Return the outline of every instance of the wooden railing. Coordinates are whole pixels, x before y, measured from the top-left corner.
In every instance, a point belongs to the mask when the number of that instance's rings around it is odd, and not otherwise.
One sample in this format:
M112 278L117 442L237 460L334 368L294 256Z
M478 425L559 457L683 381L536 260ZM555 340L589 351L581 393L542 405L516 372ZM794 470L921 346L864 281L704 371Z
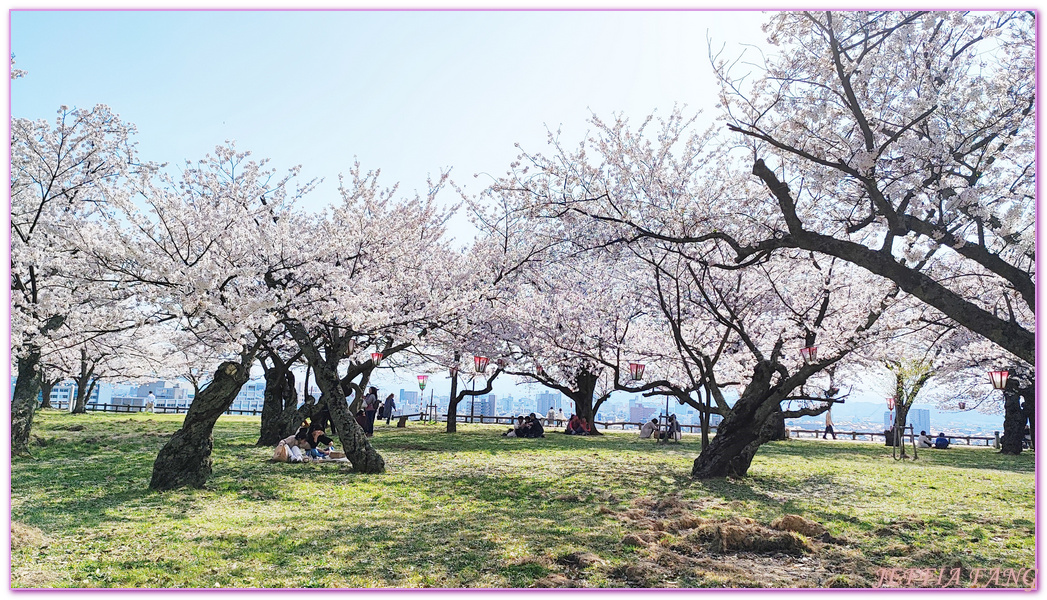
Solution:
M100 404L90 403L85 408L90 411L122 413L149 412L160 414L180 414L188 411L187 407L155 406L151 409L140 406ZM461 423L473 423L503 425L513 425L517 418L509 416L458 415L456 420ZM961 440L969 446L974 445L992 446L998 438L998 431L996 436L946 435L952 445ZM881 439L886 443L886 432L836 431L837 438L849 438L853 441L866 440L875 442ZM603 429L639 429L643 424L639 422L613 421L594 421L596 426ZM798 438L806 437L817 438L824 434L824 429L811 429L796 428L788 430L791 437ZM229 409L224 414L257 416L261 414L261 410L249 410ZM424 413L411 413L407 414L394 414L394 418L399 419L406 416L409 420L427 420ZM682 432L693 433L700 430L700 425L680 423ZM66 409L69 402L52 402L53 408ZM437 415L437 422L446 422L447 415ZM906 442L911 444L913 439L912 434L905 434ZM564 427L566 422L559 422L552 427ZM710 427L710 433L715 433L716 425ZM546 419L542 416L543 425Z

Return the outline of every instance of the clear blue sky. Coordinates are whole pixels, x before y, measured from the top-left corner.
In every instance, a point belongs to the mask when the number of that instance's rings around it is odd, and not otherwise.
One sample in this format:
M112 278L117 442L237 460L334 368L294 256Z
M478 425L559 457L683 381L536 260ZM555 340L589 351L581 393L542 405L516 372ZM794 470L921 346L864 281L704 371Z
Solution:
M548 12L182 11L11 11L11 51L28 76L12 83L11 110L15 117L51 118L60 104L85 107L104 102L139 128L140 150L146 159L178 163L200 157L227 139L282 168L302 163L305 177L324 177L325 183L311 201L316 206L330 203L338 176L357 156L366 169L381 168L386 184L402 181L402 192L424 191L426 175L451 166L454 180L478 192L490 179L473 179L474 173L502 174L516 155L515 142L533 150L544 147L546 127L563 126L566 139L578 140L591 110L604 117L619 111L638 121L653 110L666 114L677 103L712 113L715 99L707 51L707 34L739 51L738 42L763 42L759 12Z
M103 102L138 128L139 149L144 159L176 163L199 158L227 139L282 169L301 163L304 177L326 179L308 202L316 208L334 201L337 178L358 157L365 169L381 168L385 185L400 181L402 193L424 192L426 176L453 166L452 177L470 192L479 192L491 179L475 173L503 174L518 152L515 142L530 150L544 149L546 129L561 127L572 146L584 132L590 111L607 118L619 111L638 122L654 110L666 115L676 103L712 114L715 98L708 57L707 35L739 52L739 43L763 42L760 12L623 12L111 11L11 11L11 51L28 76L10 83L12 116L52 119L59 105L87 107ZM416 389L413 373L405 373L382 387ZM495 392L522 394L504 383ZM433 387L444 388L448 382L434 376ZM470 237L460 222L455 235Z

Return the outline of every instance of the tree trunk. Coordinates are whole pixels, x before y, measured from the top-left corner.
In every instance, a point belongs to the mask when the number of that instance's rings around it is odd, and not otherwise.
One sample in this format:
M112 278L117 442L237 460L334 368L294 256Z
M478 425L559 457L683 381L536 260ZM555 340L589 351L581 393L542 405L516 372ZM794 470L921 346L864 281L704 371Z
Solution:
M711 420L711 411L703 409L700 413L701 439L701 447L703 451L707 448L710 442L710 434L711 428L710 424Z
M57 384L56 380L49 379L46 375L42 375L40 380L41 384L41 393L42 399L39 408L52 408L51 400L51 396L53 392L53 388Z
M11 427L12 442L11 449L12 456L29 455L28 443L41 386L39 369L40 351L36 346L29 346L26 351L17 357L17 376L12 398Z
M768 398L766 392L742 396L720 423L716 435L695 460L692 471L692 477L700 479L727 477L741 477L746 475L753 458L759 447L765 443L778 439L784 422L779 402Z
M313 364L314 380L321 391L320 405L326 404L331 413L332 420L338 432L338 436L347 458L353 466L354 470L361 473L382 473L385 469L384 459L369 443L363 430L356 421L344 394L342 384L336 370L325 364ZM307 357L314 353L306 352Z
M1035 386L1031 385L1023 389L1021 394L1024 399L1022 410L1023 416L1026 421L1030 431L1030 449L1035 449Z
M460 400L458 393L458 375L456 371L451 378L451 386L447 412L446 433L456 433L457 429L457 407Z
M595 425L594 395L598 376L586 370L580 370L575 376L573 390L566 395L575 403L575 412L579 418L584 418L590 425L590 435L602 435Z
M298 399L294 376L290 364L280 361L278 357L273 357L273 365L264 373L266 382L260 428L260 436L255 446L275 446L282 439L293 433L301 421L295 422L298 409L297 403Z
M906 450L905 439L907 416L912 404L903 398L896 403L895 412L895 419L893 429L895 433L894 445L900 448L900 458L908 458Z
M242 387L249 379L249 360L246 365L229 362L221 364L211 383L197 394L188 411L183 425L161 450L154 463L150 488L154 490L169 490L187 486L198 488L203 487L211 473L212 469L213 427L218 419L231 405Z
M1007 386L1004 390L1004 422L1003 426L1004 432L1001 441L1001 454L1010 455L1019 455L1022 451L1022 441L1024 437L1024 431L1027 418L1023 413L1021 405L1021 397L1018 392L1017 384L1011 385L1015 378L1008 379Z

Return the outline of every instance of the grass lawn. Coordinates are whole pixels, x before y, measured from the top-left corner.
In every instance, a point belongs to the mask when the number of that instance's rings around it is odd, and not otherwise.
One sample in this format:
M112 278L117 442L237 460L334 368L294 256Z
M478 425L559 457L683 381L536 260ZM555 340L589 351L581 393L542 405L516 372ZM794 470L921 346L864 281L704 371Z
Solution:
M624 432L581 438L552 433L539 441L500 437L503 427L466 425L450 436L437 426L412 423L404 430L378 425L372 442L386 460L387 474L356 475L344 464L285 464L268 462L273 450L253 446L258 434L258 418L223 416L215 431L214 473L205 489L151 493L147 488L155 455L184 418L176 415L71 415L46 409L35 418L33 458L16 458L12 466L12 588L31 587L750 587L878 586L885 568L928 569L928 582L960 569L955 586L971 586L974 569L1022 570L1034 567L1034 456L1006 457L985 448L958 447L945 451L921 451L919 461L895 462L888 446L815 440L779 442L762 447L744 480L692 481L688 474L701 446L694 435L666 447ZM785 514L799 514L828 528L821 538L789 534L798 547L744 545L772 535L765 526ZM989 585L1014 585L1005 574Z

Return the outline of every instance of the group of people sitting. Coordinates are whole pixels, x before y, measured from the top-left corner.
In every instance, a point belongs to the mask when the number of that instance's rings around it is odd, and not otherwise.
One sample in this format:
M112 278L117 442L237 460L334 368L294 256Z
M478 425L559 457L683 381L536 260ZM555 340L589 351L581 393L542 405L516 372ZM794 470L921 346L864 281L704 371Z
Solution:
M591 427L585 418L572 414L568 422L564 433L568 435L590 435L592 432Z
M933 446L930 436L927 435L926 431L921 431L917 441L919 448L929 448L933 447L937 449L948 449L950 442L943 432L940 432L937 438L933 442Z
M527 416L518 416L513 427L504 433L502 437L538 438L545 437L544 430L539 418L536 417L535 413L531 413Z
M333 451L333 439L327 436L315 418L312 424L308 421L304 421L296 433L280 441L276 446L273 459L283 462L303 462L307 460L323 460L328 459Z
M654 417L648 422L643 425L640 430L640 439L664 439L668 438L676 441L680 441L682 434L680 425L676 418L676 415L670 415L668 419L668 423L664 431L659 425L658 418Z

